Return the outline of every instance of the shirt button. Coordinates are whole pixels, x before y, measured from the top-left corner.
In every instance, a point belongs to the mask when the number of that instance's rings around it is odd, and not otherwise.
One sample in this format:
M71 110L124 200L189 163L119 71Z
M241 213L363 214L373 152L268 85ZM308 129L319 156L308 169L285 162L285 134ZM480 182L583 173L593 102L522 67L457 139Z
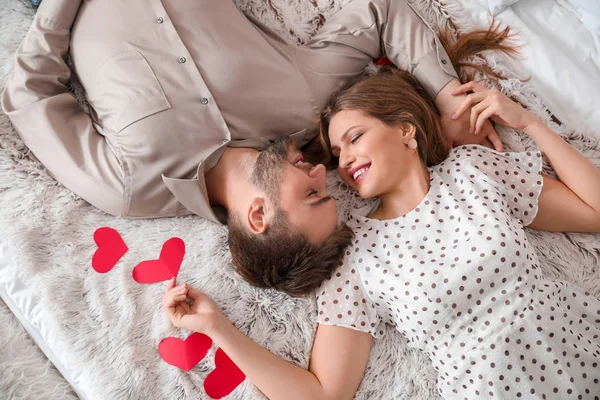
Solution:
M179 57L178 61L182 64L186 62L188 60L184 57Z
M225 144L226 144L231 140L227 139L223 139L222 143Z
M160 24L162 24L164 21L163 17L158 17L157 19L157 23Z
M442 64L446 65L447 64L447 60L443 59L441 61Z
M209 102L210 101L206 98L201 98L201 103L204 105L208 104Z

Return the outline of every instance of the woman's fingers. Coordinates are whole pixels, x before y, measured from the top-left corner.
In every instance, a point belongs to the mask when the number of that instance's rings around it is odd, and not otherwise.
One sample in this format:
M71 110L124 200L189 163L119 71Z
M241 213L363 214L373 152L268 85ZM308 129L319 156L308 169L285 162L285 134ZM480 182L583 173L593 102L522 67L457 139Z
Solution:
M162 304L163 308L169 318L171 319L175 312L174 309L176 303L175 302L172 295L167 294L163 297Z
M455 95L460 95L466 93L470 91L475 92L479 92L487 89L486 87L476 82L472 81L470 81L460 86L452 92L452 95L457 96Z
M497 131L492 126L491 122L485 123L482 124L481 132L486 135L487 140L490 142L492 148L499 152L501 152L504 150L502 141Z
M477 119L475 127L475 132L477 135L481 129L484 123L490 118L496 114L496 110L493 106L489 106L491 107L488 107L480 113Z
M187 298L186 294L177 294L172 297L175 303L176 302L181 302L183 301Z
M198 290L191 287L190 286L187 294L190 299L195 300L204 296L205 296L205 294Z
M483 101L486 97L485 93L474 93L467 95L465 99L458 109L457 109L451 119L457 119L466 111L470 109L473 105Z
M476 125L479 117L482 112L487 109L492 105L487 97L486 99L471 108L470 119L470 133L474 134L478 134L480 132L476 129Z
M187 294L188 288L186 284L180 286L176 286L167 291L163 298L163 307L173 307L177 301L182 301L187 298Z
M463 94L467 92L472 91L473 85L474 87L475 82L471 81L470 81L460 86L452 92L452 95L456 96L457 95Z

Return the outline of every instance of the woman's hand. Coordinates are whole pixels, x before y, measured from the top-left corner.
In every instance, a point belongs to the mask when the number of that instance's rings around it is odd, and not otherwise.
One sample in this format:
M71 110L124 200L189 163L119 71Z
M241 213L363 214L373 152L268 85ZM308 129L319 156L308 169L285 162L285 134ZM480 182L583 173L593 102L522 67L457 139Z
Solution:
M440 112L441 123L446 142L449 148L455 147L468 144L478 144L493 148L498 151L503 151L503 144L498 134L490 122L484 123L482 127L479 135L474 135L469 132L469 116L463 113L463 117L459 118L451 118L462 105L466 94L454 94L454 92L462 86L456 77L450 81L438 94L435 99L436 104Z
M476 82L468 82L455 90L451 95L460 95L472 91L473 93L467 95L463 103L452 117L453 119L457 119L466 111L470 109L470 129L471 133L478 134L486 121L490 119L494 122L516 129L526 130L527 127L539 121L539 119L519 105L495 89L489 89Z
M195 289L190 287L185 283L176 287L176 280L174 277L169 283L165 294L162 300L162 306L174 326L180 328L205 334L211 336L216 330L224 317L220 309L209 296ZM191 304L187 302L188 298L192 300Z

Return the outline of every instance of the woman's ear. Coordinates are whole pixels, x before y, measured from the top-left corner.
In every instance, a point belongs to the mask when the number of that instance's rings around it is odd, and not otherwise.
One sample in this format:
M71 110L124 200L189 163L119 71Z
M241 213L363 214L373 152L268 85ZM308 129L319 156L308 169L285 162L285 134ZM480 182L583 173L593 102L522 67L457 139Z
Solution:
M265 233L268 227L267 206L265 199L261 197L255 197L252 201L247 211L247 221L248 227L252 233L259 235Z
M411 139L415 139L416 133L416 126L413 124L406 122L401 124L400 123L399 129L405 142L408 143Z

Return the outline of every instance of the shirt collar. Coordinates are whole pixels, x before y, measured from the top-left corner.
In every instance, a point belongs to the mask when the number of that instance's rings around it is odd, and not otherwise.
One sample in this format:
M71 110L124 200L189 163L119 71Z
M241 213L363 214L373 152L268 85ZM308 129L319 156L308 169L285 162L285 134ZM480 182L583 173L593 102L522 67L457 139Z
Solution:
M162 175L163 182L181 204L189 211L203 218L218 223L227 224L227 214L225 210L219 207L214 208L210 206L210 202L207 191L205 178L204 174L209 170L216 165L224 150L225 146L222 146L210 156L198 165L196 173L194 177L190 179L185 179L173 178ZM261 150L267 147L269 143L268 139L259 138L230 142L229 145L233 147L251 147ZM306 128L291 135L301 146L306 139Z

